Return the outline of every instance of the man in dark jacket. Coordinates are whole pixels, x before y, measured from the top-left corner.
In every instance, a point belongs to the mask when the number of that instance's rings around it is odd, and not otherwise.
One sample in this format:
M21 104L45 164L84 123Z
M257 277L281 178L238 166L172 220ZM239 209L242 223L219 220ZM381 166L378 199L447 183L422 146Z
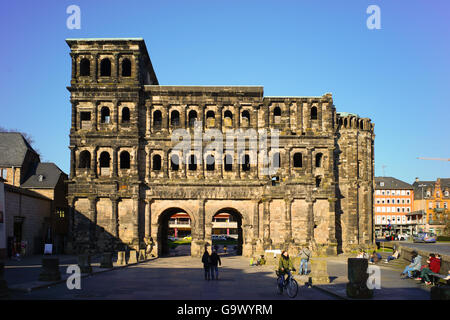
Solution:
M220 258L217 253L214 249L210 257L210 267L211 277L213 281L215 277L217 281L218 279L218 265L221 265L221 261Z
M203 267L204 265L205 280L210 280L210 256L206 248L205 247L204 255L203 253L202 259Z

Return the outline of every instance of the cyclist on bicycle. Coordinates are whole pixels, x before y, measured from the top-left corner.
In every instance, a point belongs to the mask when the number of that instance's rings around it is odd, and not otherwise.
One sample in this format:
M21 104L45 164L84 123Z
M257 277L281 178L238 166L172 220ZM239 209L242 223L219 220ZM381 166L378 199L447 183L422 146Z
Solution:
M279 260L279 266L278 270L280 277L281 275L280 280L278 284L280 291L281 294L283 290L283 286L285 279L285 275L288 275L288 277L291 277L291 270L295 272L295 269L287 251L283 251Z

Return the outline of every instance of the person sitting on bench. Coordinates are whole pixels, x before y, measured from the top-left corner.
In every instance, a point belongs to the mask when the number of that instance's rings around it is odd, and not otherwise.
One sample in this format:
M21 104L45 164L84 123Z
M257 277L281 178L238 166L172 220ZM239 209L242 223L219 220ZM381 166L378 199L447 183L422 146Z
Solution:
M385 263L389 263L389 261L394 260L399 258L399 251L396 249L394 249L394 253L393 254L388 256L385 262Z
M436 255L432 253L427 261L428 265L428 267L422 268L420 276L415 280L424 280L426 285L430 285L431 283L430 279L430 275L437 274L439 273L440 269L440 263L441 265L440 259L436 258Z

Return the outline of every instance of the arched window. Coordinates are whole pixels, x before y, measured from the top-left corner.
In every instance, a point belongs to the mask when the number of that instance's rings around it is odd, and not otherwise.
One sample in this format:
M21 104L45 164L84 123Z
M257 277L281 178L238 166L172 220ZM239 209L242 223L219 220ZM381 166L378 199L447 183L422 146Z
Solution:
M250 122L250 114L248 110L244 110L242 113L242 119L247 121L248 125Z
M279 123L281 122L281 109L279 107L275 107L274 110L273 115L274 113L274 123L278 124Z
M91 158L90 152L86 150L85 150L81 152L79 158L79 168L90 168L90 164Z
M179 169L179 159L178 155L174 154L171 157L171 170L174 171L178 171Z
M282 167L281 166L281 160L280 153L276 152L275 152L272 157L272 166L276 168Z
M162 114L160 110L155 110L153 113L153 124L154 128L159 129L161 128L162 122Z
M242 167L242 171L250 171L250 157L249 155L245 155L243 156Z
M157 154L156 153L153 157L152 162L152 167L154 171L160 171L161 169L161 156Z
M130 77L131 75L131 62L128 58L124 58L122 62L122 76L125 77Z
M225 127L232 127L233 123L233 114L230 110L226 110L224 113L224 123Z
M111 76L111 63L109 59L107 58L103 59L102 58L100 65L100 76Z
M122 110L122 123L126 123L130 122L130 111L128 107L124 107Z
M130 169L130 154L126 151L122 151L120 154L120 169Z
M297 168L301 168L302 166L302 154L300 153L295 153L294 156L293 160L294 162L294 167Z
M322 165L322 153L317 153L315 157L315 166L317 167L321 167Z
M80 62L80 76L90 76L90 63L89 59L85 58L82 58Z
M210 110L206 113L206 122L208 127L211 127L215 125L215 115L214 111Z
M206 170L209 171L214 171L215 169L215 160L213 155L207 155L206 160Z
M317 188L321 186L321 182L322 180L320 176L318 176L315 178L316 186Z
M110 123L110 111L108 107L102 107L101 112L101 123Z
M348 124L348 120L346 119L344 119L344 127L347 128Z
M311 120L317 120L317 107L313 106L311 109Z
M195 110L191 110L188 115L188 119L189 127L192 128L194 127L195 123L195 122L197 119L197 112Z
M189 158L188 170L192 171L196 171L197 169L197 160L195 155L191 154Z
M364 125L363 121L360 121L360 129L363 130L364 129Z
M171 125L174 126L179 126L180 124L180 115L178 111L177 110L173 110L171 113Z
M225 171L232 171L233 167L233 159L231 155L229 154L227 154L224 159L225 168L224 166Z
M110 156L108 152L105 151L100 154L100 168L109 168L110 166Z

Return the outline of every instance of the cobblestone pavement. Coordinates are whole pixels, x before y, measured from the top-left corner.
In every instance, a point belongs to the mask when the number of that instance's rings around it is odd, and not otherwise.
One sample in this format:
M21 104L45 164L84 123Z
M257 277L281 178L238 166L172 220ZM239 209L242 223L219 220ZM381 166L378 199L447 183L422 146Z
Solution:
M81 279L81 290L68 290L65 283L27 293L13 292L11 299L134 299L207 300L211 299L218 300L247 300L251 299L260 300L291 300L286 294L277 295L276 278L273 266L249 267L249 259L236 256L222 258L222 265L219 269L219 280L210 281L204 280L203 268L200 259L187 256L162 258L121 269L108 272ZM304 300L310 300L335 299L335 297L316 289L299 286L299 293L295 299Z

